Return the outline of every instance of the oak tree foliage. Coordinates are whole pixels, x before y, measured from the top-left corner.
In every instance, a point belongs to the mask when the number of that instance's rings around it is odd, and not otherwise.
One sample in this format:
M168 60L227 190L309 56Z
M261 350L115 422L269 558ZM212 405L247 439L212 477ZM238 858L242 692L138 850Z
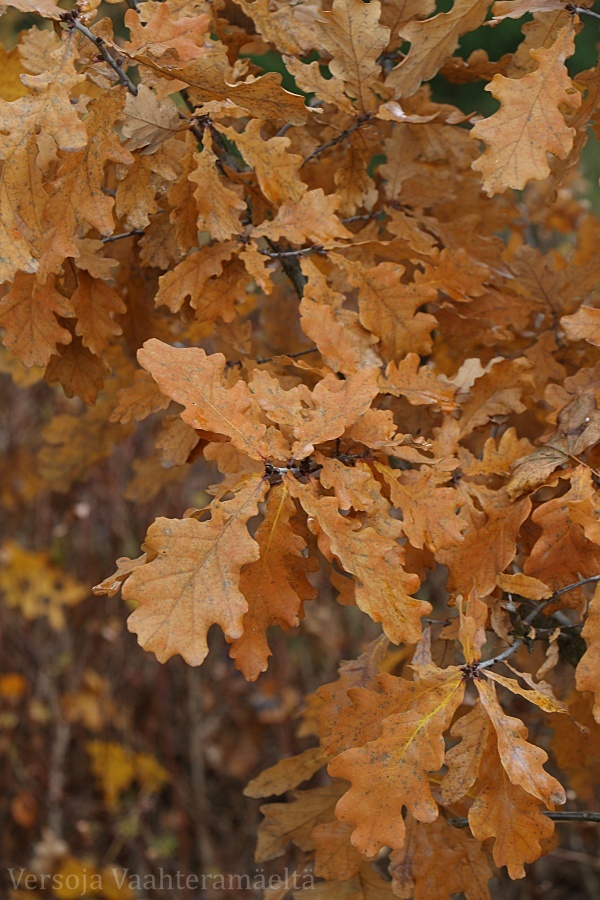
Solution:
M572 775L566 744L595 738L575 721L600 713L600 556L600 359L598 219L578 196L577 164L600 105L599 68L568 74L581 16L560 0L457 0L443 13L429 0L131 0L124 12L125 40L91 0L66 10L51 0L7 0L2 4L37 16L40 25L21 33L2 77L0 109L0 320L6 365L27 383L14 358L76 402L48 421L38 461L40 479L58 493L84 478L149 416L160 420L153 457L135 461L128 498L146 500L206 459L220 477L205 485L206 504L151 522L137 558L122 557L95 594L123 594L139 644L163 663L178 654L191 666L203 664L212 625L222 630L234 664L249 682L268 670L273 626L290 633L327 591L380 626L383 634L306 701L299 732L314 745L266 771L247 786L249 797L291 796L264 806L256 859L273 859L293 841L312 861L321 897L445 898L462 891L469 900L485 899L495 863L516 879L545 851L567 785L528 725L529 708L547 714L551 750L568 778ZM494 62L481 50L464 60L456 54L461 35L533 12L517 51ZM440 72L452 83L483 81L499 108L486 118L435 100L429 81ZM18 543L4 547L2 589L26 561ZM57 628L79 596L79 587L66 583L52 613ZM566 662L565 639L580 625L586 651ZM266 53L284 66L287 80L257 63ZM387 876L369 864L386 847ZM137 777L131 760L121 763L127 784ZM298 789L321 769L317 786ZM393 645L406 645L400 667Z

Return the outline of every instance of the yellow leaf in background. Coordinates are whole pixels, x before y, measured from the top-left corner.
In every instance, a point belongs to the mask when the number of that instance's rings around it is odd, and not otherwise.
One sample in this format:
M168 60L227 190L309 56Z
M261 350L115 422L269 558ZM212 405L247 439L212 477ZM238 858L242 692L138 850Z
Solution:
M65 608L78 604L89 594L88 589L58 567L52 564L48 554L44 552L36 553L25 550L15 542L8 540L0 548L0 591L4 596L4 602L9 607L19 609L26 619L31 620L46 616L52 628L59 631L65 624Z
M91 768L101 788L107 809L112 813L118 809L121 794L130 788L135 781L141 789L149 793L157 793L170 779L169 773L154 757L143 753L136 753L129 748L116 743L99 741L88 741L86 748L90 757Z

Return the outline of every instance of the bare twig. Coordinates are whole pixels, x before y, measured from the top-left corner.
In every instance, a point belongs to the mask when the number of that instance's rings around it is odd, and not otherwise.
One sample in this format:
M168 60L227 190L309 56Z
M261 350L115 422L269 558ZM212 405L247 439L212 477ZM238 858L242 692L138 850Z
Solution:
M133 236L142 235L145 233L143 229L134 229L130 231L107 236L101 238L101 243L110 243L119 240L127 238Z
M573 4L568 3L565 7L565 10L574 14L586 15L600 19L600 14L597 13L590 9Z
M102 57L118 76L121 84L125 86L130 93L137 97L138 89L130 79L108 50L102 36L96 36L71 13L66 13L61 17L68 25L70 29L74 29L78 31L88 38L97 48Z
M304 165L321 154L326 150L338 144L343 141L355 131L364 125L372 119L371 113L365 113L357 118L353 125L348 128L343 130L340 134L331 140L319 146L310 154L304 159L302 165Z
M322 245L314 245L307 248L295 250L275 251L259 250L260 253L274 259L292 258L295 257L309 255L313 253L325 255L327 252Z
M600 582L600 575L596 575L588 578L582 579L575 583L566 586L558 590L549 598L536 605L523 621L522 625L525 628L530 625L539 613L546 607L552 603L561 595L576 588L588 583ZM518 637L511 645L498 655L490 659L481 662L476 666L477 670L482 670L504 661L514 654L525 641L525 637Z
M600 823L600 812L580 811L571 811L553 812L543 811L543 815L556 822L567 821L590 822L596 822ZM446 818L446 822L456 828L464 828L468 826L469 822L467 817Z
M253 361L258 365L266 364L271 362L279 356L285 356L291 359L295 359L318 351L318 347L314 346L305 350L292 353L279 353L274 355L274 356L257 359ZM231 368L241 366L243 361L240 360L226 362L226 368Z

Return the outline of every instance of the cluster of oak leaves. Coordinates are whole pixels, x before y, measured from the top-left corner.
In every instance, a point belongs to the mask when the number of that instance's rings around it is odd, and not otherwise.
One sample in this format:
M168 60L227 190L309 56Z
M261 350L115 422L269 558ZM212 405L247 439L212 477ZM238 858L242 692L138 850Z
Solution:
M87 0L68 15L51 0L14 0L9 5L55 25L27 30L3 61L0 151L0 319L5 347L27 367L44 367L46 381L83 400L82 412L55 417L46 428L39 469L53 490L67 490L147 416L167 410L154 457L140 461L135 477L140 495L185 474L201 455L222 473L209 506L151 524L139 559L119 559L117 572L95 589L139 604L128 620L141 645L163 662L178 653L193 667L207 656L207 630L217 623L242 674L254 681L268 666L267 628L298 626L306 602L317 602L313 572L326 570L342 604L356 604L385 634L308 701L301 726L320 746L280 763L250 784L249 796L283 795L327 765L330 782L264 808L257 859L273 859L291 839L314 859L318 895L330 897L487 897L492 858L517 879L555 827L544 813L565 802L563 786L544 769L547 753L529 742L526 725L502 711L497 684L551 713L558 760L587 739L569 717L567 699L592 723L582 692L597 690L600 676L600 596L578 586L557 596L544 611L558 613L538 675L477 664L514 643L514 596L533 610L560 589L600 573L599 452L600 312L593 304L600 273L597 218L574 198L575 168L600 101L598 68L570 78L565 64L582 23L558 0L502 0L492 5L496 20L534 12L517 52L492 63L481 50L465 61L454 56L460 36L482 25L491 7L489 0L455 0L450 12L435 14L435 0L298 0L176 0L131 2L123 17L130 39L116 42L110 18L97 19L98 0ZM486 81L500 108L486 120L432 101L428 81L440 71L451 82ZM551 686L562 624L582 623L587 649L577 665L571 698L556 697ZM447 567L448 622L423 626L432 606L415 595L435 566ZM417 645L408 678L379 672L389 642ZM291 93L247 58L271 51L280 55L299 92ZM368 861L384 847L390 848L390 883ZM455 665L434 662L456 647ZM468 815L468 830L446 821Z

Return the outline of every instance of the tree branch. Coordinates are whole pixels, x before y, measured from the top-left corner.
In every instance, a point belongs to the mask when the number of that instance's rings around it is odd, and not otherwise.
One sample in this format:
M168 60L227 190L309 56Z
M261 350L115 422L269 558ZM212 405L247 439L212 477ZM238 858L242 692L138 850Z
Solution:
M145 234L144 229L134 229L130 231L107 236L101 238L101 243L109 243L130 237Z
M302 166L318 156L326 150L334 146L343 141L354 132L372 119L371 113L365 113L357 118L353 125L348 128L343 130L338 136L316 148L312 153L303 160Z
M543 811L543 815L554 821L560 822L563 821L572 821L600 823L600 812L582 811L571 811L553 812ZM456 828L463 828L468 827L469 822L467 817L455 817L446 819L446 822Z
M597 13L590 9L572 4L568 3L565 7L565 10L574 14L584 15L588 15L595 18L600 19L600 14Z
M327 252L322 245L317 244L303 249L279 251L273 251L259 250L260 253L274 259L281 259L309 255L313 253L325 255Z
M523 621L523 627L529 626L540 612L563 594L576 588L588 583L600 582L600 575L595 575L559 589L549 598L536 605ZM519 647L523 645L525 637L518 637L511 645L498 655L490 659L480 662L475 669L480 670L488 668L496 664L504 661L514 654Z
M71 30L75 29L88 38L97 48L102 57L118 76L121 83L132 95L137 96L138 92L137 88L130 79L108 50L102 37L96 36L84 25L79 21L73 13L66 13L60 18L66 22Z
M287 356L288 358L295 359L318 351L318 347L314 346L311 348L293 353L280 353L270 357L261 358L253 361L258 365L270 363L278 356ZM236 360L226 362L226 368L231 368L242 365L242 360Z

